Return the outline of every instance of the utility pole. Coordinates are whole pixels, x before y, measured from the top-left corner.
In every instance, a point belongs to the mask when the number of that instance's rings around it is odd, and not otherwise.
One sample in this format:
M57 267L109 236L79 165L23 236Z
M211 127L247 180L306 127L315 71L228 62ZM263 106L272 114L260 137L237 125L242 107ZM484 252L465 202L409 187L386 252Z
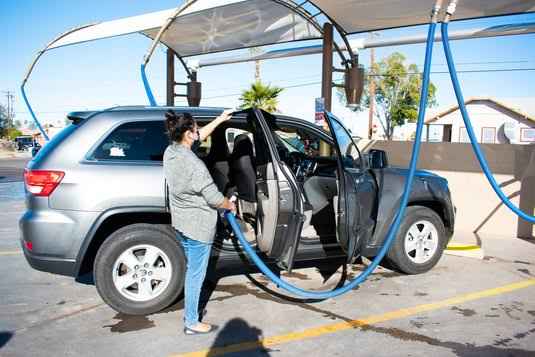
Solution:
M375 54L375 49L371 47L370 52L370 59L369 84L369 112L368 135L368 139L372 139L373 135L373 120L374 116L375 94L375 79L373 75L374 74Z
M11 91L4 91L2 92L6 94L7 100L7 105L6 109L7 119L6 127L8 128L12 128L13 127L14 109L14 96Z

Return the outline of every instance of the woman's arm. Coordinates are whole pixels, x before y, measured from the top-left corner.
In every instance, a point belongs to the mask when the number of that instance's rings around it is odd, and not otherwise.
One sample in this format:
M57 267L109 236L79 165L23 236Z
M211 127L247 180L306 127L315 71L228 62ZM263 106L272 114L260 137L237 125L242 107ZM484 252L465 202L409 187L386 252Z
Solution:
M206 202L210 207L217 208L221 208L230 210L234 212L236 211L235 205L219 191L207 169L202 162L193 172L191 179L192 189L196 192L200 193L204 198Z
M220 124L228 120L232 117L231 114L234 110L229 109L227 110L226 110L214 120L208 124L199 129L199 137L201 141L204 141Z

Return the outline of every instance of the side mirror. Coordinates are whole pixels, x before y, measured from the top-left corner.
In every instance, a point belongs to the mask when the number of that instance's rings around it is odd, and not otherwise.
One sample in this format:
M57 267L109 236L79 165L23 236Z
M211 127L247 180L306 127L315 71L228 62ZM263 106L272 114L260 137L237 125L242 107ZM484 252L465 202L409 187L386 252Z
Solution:
M372 149L368 151L368 157L369 167L372 169L382 169L388 167L388 161L386 152L382 150Z

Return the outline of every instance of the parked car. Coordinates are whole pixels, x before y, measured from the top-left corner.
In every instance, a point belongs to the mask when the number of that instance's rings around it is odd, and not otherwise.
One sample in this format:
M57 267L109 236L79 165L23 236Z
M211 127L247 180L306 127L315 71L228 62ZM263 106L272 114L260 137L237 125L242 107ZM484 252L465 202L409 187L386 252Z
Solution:
M36 156L36 155L42 147L37 141L35 141L33 146L31 150L32 157Z
M34 143L33 137L29 135L22 135L24 136L19 136L15 138L14 142L16 147L18 151L23 151L31 147L33 147Z
M52 139L29 163L25 172L27 210L20 220L21 240L25 256L31 266L38 270L77 277L93 272L96 287L103 300L116 310L128 314L148 314L164 309L176 300L183 286L185 256L170 224L162 165L163 153L168 143L164 128L165 107L124 107L100 112L80 112L68 114L72 123ZM209 169L219 189L227 196L236 195L240 223L247 238L269 262L291 271L295 262L343 258L350 262L358 256L375 257L398 209L407 169L388 167L386 153L377 150L362 154L341 122L330 113L325 113L331 133L307 121L252 109L236 113L231 120L220 125L202 145L198 153ZM414 181L409 204L397 237L386 258L391 267L405 273L414 274L426 272L438 262L453 232L455 218L447 180L429 172L419 171ZM223 221L219 226L212 257L218 266L243 263L238 253L242 250ZM191 112L201 127L221 113L223 109L174 107L177 112Z

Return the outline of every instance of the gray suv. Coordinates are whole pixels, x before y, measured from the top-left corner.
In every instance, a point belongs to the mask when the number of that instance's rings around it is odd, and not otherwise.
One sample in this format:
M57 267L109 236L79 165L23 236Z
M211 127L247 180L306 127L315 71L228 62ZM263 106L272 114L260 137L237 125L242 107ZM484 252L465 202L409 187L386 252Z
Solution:
M27 210L20 220L21 242L26 259L35 269L79 278L91 273L101 298L117 311L129 314L148 314L164 309L175 301L182 290L185 265L184 253L175 239L167 207L167 192L162 169L162 157L168 142L164 128L164 112L170 109L191 112L201 127L222 112L221 108L153 107L119 107L99 112L77 112L67 115L72 123L45 145L27 166L25 173L26 201ZM362 154L343 124L330 113L324 113L329 125L329 132L304 120L249 109L236 113L231 120L220 125L202 145L197 154L207 165L219 189L227 196L237 196L239 222L248 240L267 261L283 269L291 270L295 262L325 259L352 261L360 256L375 257L398 208L407 170L389 166L384 152L375 149ZM453 233L454 212L446 179L420 170L414 182L408 208L397 237L384 261L389 267L410 274L424 273L436 264ZM219 266L242 263L241 248L225 221L220 220L213 252L213 263Z

